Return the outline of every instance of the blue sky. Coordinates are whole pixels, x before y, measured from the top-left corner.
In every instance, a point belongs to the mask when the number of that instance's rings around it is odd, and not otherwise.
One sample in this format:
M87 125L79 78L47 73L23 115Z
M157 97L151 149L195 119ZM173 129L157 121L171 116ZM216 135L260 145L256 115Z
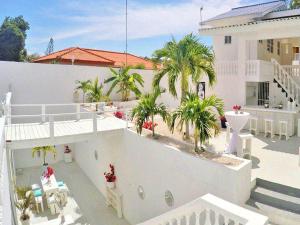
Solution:
M49 41L50 37L54 37L54 50L59 50L65 48L74 46L119 51L123 52L125 48L125 0L14 0L10 1L0 0L1 5L0 16L1 23L6 16L13 16L23 15L26 20L30 23L30 30L26 42L26 47L29 53L35 53L44 54L46 48ZM234 7L249 3L260 3L266 1L258 0L147 0L128 0L129 5L128 10L128 33L129 39L128 46L129 52L142 56L150 56L154 50L160 48L173 36L178 39L185 34L193 32L197 34L197 29L199 21L199 9L201 5L204 7L203 14L204 19L211 17ZM207 37L199 37L202 41L210 45L212 41Z

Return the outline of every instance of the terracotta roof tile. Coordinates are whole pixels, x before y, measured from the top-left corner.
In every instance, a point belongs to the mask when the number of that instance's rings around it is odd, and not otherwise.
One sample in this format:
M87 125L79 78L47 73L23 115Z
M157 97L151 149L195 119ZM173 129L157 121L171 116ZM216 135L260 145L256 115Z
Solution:
M89 62L94 63L98 63L103 65L107 64L108 66L119 67L125 65L126 59L126 53L108 51L92 49L83 48L75 47L71 47L73 48L68 48L39 58L33 61L36 62L48 62L52 60L70 60L70 64L73 57L77 61L85 62L88 64ZM127 53L127 64L131 66L135 66L143 64L145 67L145 69L153 69L153 63L140 57Z

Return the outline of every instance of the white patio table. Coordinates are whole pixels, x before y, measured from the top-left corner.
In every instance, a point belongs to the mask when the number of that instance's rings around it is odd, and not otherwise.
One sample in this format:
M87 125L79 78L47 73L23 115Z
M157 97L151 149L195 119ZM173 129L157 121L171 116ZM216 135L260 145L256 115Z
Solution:
M236 151L238 135L239 133L246 124L249 118L250 114L246 112L238 113L238 114L233 111L227 111L229 112L225 112L225 115L226 119L233 131L233 133L229 144L225 152L231 154L232 154Z
M49 198L50 194L53 193L57 192L59 189L59 187L56 180L55 176L52 174L49 178L49 179L42 177L41 178L42 187L44 192L46 196L46 198Z

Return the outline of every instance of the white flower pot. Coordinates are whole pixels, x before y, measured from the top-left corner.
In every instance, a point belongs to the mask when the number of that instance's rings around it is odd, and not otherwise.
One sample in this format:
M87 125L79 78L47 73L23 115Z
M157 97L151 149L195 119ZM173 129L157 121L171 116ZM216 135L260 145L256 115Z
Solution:
M111 189L114 189L115 187L115 182L106 182L107 187Z
M72 161L72 154L70 153L64 153L64 161L67 163L71 163Z

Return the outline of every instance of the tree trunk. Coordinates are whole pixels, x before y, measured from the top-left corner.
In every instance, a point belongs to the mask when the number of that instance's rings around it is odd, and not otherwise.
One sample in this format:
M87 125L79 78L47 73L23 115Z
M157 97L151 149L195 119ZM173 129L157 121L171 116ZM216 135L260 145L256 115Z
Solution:
M183 103L185 97L187 92L188 92L188 86L189 88L188 81L189 83L188 78L189 74L186 73L184 69L184 67L181 73L181 103ZM187 121L185 124L185 138L188 139L190 138L189 125L189 124Z
M156 136L155 135L154 126L155 128L154 123L154 116L152 113L151 117L152 123L152 137Z
M45 162L46 156L46 151L44 149L43 154L43 165L46 165L46 160Z

